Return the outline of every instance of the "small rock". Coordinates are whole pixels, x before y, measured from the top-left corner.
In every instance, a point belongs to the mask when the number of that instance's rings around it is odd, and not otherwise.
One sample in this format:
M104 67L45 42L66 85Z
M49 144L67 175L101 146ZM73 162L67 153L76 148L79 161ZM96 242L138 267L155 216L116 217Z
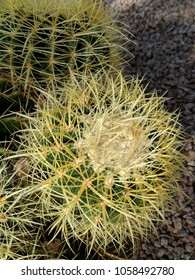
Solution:
M192 103L187 103L186 105L185 103L185 108L186 110L190 110L194 108L194 104Z
M158 241L154 241L154 246L158 248L162 247L161 246L160 242Z
M193 210L192 209L191 207L187 207L183 210L187 213L189 213Z
M185 251L189 253L192 252L192 246L191 245L187 245L185 248Z
M187 224L191 226L192 228L193 226L195 230L195 218L189 217L189 215L186 219Z
M191 243L195 246L195 236L191 235L189 235L188 238Z
M181 218L175 218L177 219L173 219L174 228L173 229L174 234L175 233L179 232L182 228L182 225Z
M166 250L162 248L163 249L160 249L157 253L157 257L159 258L163 258L161 257L165 254Z
M195 160L195 151L190 150L188 153L189 158L193 161Z
M192 161L188 161L187 164L187 165L195 167L195 161L193 159Z
M180 247L175 247L174 250L175 254L176 252L179 257L181 254L182 248Z
M162 246L166 247L168 244L168 239L164 237L162 237L160 241L161 245Z

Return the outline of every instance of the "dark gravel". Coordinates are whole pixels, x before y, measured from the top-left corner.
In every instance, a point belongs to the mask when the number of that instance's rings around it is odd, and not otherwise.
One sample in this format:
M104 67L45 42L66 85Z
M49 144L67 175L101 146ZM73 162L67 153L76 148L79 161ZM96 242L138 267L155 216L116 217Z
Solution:
M173 213L167 213L166 219L168 225L160 224L158 227L158 239L155 234L150 237L148 241L142 241L141 248L137 259L171 259L182 260L195 259L195 0L117 0L111 1L105 0L106 5L111 7L120 15L119 19L127 25L127 29L134 35L137 45L133 44L129 44L128 49L135 57L126 68L126 75L137 75L141 78L144 77L143 83L148 84L148 91L152 91L156 89L159 95L165 94L166 97L170 98L166 103L167 110L172 111L179 109L181 113L180 121L188 133L187 140L188 142L184 148L184 153L188 156L187 165L187 173L182 175L182 180L181 185L186 194L191 198L191 200L186 196L181 194L176 196L178 207L177 209L172 209Z

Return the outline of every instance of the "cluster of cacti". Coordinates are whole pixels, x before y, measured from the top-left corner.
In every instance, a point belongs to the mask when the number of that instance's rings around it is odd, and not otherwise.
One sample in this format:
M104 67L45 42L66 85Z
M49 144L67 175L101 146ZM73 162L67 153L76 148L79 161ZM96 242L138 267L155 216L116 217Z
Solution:
M101 0L63 0L59 1L43 0L5 0L0 13L0 101L3 105L0 114L0 133L11 132L20 129L9 146L5 140L1 145L0 154L1 165L0 172L0 259L15 259L66 258L67 244L72 251L74 241L85 245L89 259L91 251L108 258L117 258L121 253L125 258L130 245L135 251L137 242L140 238L146 238L150 230L155 230L157 222L165 219L165 211L169 205L173 203L172 194L180 189L178 184L180 172L184 169L184 157L180 150L183 144L181 128L176 114L167 112L164 108L164 98L158 97L155 93L148 95L138 79L134 78L127 82L117 67L122 66L121 52L123 48L120 42L124 36L116 25L116 21L105 11ZM28 112L32 107L31 99L36 103L34 111ZM8 110L17 112L12 116Z

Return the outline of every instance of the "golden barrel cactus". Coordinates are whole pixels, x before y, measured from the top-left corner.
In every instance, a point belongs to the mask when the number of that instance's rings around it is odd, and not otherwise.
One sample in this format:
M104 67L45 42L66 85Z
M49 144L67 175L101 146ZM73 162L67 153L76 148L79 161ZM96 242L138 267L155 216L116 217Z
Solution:
M24 194L37 200L37 215L51 218L50 229L56 237L59 233L69 242L69 237L74 237L87 244L88 250L100 248L107 253L112 245L119 252L124 251L128 241L134 244L139 237L146 237L149 231L156 228L156 222L164 220L164 212L173 201L173 193L180 190L178 182L180 178L180 173L183 169L184 155L180 152L183 142L182 131L177 114L167 112L164 107L164 97L159 97L154 93L148 96L140 81L135 78L126 83L120 72L116 78L107 77L102 80L101 75L87 77L73 78L63 88L51 93L41 92L45 98L45 102L33 116L28 116L28 127L22 130L21 142L15 157L29 157L29 168L25 174L27 181Z

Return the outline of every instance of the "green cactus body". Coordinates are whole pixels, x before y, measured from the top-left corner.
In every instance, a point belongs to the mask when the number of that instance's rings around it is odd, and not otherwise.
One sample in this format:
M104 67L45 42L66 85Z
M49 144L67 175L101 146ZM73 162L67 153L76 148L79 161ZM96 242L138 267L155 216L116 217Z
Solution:
M113 19L110 12L104 10L102 1L84 0L75 0L59 1L47 0L43 1L35 0L4 0L1 6L0 17L0 106L0 115L7 113L11 111L18 112L21 110L21 106L31 112L37 99L38 88L46 89L63 83L69 76L71 72L79 73L88 72L106 71L106 73L122 66L122 61L121 54L124 48L121 42L128 40L121 28L117 26L117 20ZM5 131L6 126L3 123L3 130L1 134L13 132L13 125L9 125L8 129Z
M20 92L12 87L12 84L7 81L2 77L0 79L0 140L4 140L6 138L5 137L18 130L22 127L22 123L18 117L13 113L10 112L20 112L22 107L22 104L25 104L26 101L24 96L22 92ZM29 106L31 104L32 107L32 102L29 102Z
M138 80L133 80L127 83L120 74L116 79L107 77L103 84L100 76L85 78L75 83L71 81L62 91L51 94L45 94L47 98L43 108L39 110L34 117L29 118L28 128L22 132L21 145L18 151L19 156L26 156L30 158L30 167L27 173L28 186L24 195L32 196L36 192L38 213L51 218L51 230L55 231L55 235L61 232L64 237L68 242L69 237L76 237L87 244L89 251L93 248L101 248L107 252L112 243L118 251L123 250L125 246L125 242L130 239L133 244L139 236L146 237L150 229L155 229L156 222L164 219L164 212L168 204L172 202L172 193L179 190L178 183L179 173L183 168L184 157L179 150L182 145L181 130L175 115L165 111L163 107L164 99L152 94L150 98L146 97L145 93Z
M69 75L69 71L77 72L96 71L108 67L119 67L122 62L120 58L121 52L123 48L120 44L121 38L125 38L120 28L116 26L116 21L113 19L108 11L104 11L102 1L83 0L73 1L55 1L21 0L11 1L7 0L1 9L0 14L0 47L1 51L0 58L0 71L1 75L7 76L14 85L22 85L24 92L32 91L32 87L38 86L45 89L49 86L63 81Z
M6 150L2 153L0 148L0 260L33 259L39 259L48 258L49 254L44 250L40 240L43 241L41 224L33 210L35 206L32 200L28 202L28 199L23 200L22 190L19 186L23 173L21 170L27 169L29 158L23 158L17 161L7 160L5 158L9 151Z

